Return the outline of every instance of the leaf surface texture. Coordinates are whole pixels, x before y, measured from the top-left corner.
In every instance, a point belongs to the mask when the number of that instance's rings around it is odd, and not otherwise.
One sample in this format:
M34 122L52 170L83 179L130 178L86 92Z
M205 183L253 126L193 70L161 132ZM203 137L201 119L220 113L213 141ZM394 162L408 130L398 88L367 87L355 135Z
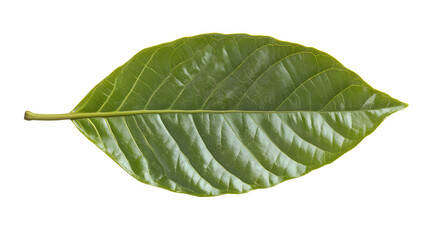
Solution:
M254 189L271 187L283 181L301 176L333 161L356 145L369 134L389 115L404 108L405 104L369 86L355 73L324 52L297 44L280 41L270 37L241 34L205 34L186 38L144 49L100 82L76 107L72 112L81 113L125 113L121 116L86 118L72 120L78 129L131 175L142 182L174 191L200 196L214 196L227 193L242 193Z

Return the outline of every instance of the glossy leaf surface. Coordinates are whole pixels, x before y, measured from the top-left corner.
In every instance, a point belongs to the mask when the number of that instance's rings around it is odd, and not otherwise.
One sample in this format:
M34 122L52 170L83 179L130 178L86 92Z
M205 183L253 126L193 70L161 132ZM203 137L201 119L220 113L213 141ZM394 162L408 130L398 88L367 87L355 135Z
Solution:
M325 52L265 36L207 34L186 38L144 49L102 81L73 109L73 113L106 113L104 117L80 118L73 121L80 131L131 175L142 182L174 191L201 196L212 196L228 193L242 193L253 189L270 187L288 179L298 177L333 161L356 145L369 134L390 114L403 108L407 105L372 88L355 73L346 68Z

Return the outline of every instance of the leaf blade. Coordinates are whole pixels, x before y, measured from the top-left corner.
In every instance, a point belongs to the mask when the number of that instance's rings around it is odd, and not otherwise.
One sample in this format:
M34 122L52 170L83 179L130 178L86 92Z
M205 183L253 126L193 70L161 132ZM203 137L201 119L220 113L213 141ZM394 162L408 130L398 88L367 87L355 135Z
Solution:
M170 190L200 196L214 196L226 193L243 193L254 189L270 187L288 179L298 177L333 161L355 146L381 123L385 117L405 107L405 104L385 94L373 89L356 74L346 68L329 55L315 49L276 40L272 38L246 35L230 35L206 34L174 41L143 50L97 85L74 109L73 113L112 113L120 116L87 118L73 120L78 129L131 175L140 181Z

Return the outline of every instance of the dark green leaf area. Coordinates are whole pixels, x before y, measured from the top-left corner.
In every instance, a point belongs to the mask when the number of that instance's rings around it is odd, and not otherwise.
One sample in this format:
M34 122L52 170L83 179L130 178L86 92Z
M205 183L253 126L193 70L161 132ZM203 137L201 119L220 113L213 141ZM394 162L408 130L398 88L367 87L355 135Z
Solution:
M333 161L351 149L370 133L389 115L405 107L405 104L369 86L355 73L347 69L331 56L318 50L264 36L207 34L174 41L144 49L102 81L83 99L73 111L79 113L125 113L122 117L86 118L73 120L78 129L131 175L142 182L174 191L200 196L212 196L228 193L242 193L254 189L271 187L285 180L298 177ZM134 114L125 114L130 111L142 111Z

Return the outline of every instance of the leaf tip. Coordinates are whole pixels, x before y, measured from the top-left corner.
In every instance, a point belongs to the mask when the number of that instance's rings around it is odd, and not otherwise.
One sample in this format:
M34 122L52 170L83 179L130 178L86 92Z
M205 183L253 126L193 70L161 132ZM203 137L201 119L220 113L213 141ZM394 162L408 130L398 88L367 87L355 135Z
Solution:
M408 104L401 101L395 99L397 102L396 111L399 111L404 109L408 107Z
M390 113L389 115L396 112L400 111L408 107L408 104L403 102L396 99L394 99L394 103L392 107L390 109Z

